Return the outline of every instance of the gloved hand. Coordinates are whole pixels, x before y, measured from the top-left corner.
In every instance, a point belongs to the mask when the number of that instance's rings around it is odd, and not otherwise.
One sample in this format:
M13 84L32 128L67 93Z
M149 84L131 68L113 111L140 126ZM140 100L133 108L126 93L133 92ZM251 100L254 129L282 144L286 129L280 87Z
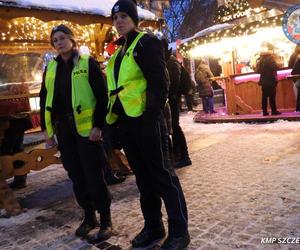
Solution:
M45 144L46 149L51 148L57 145L57 143L54 137L52 137L50 138L47 133L48 132L44 131Z
M92 141L101 141L103 139L102 136L102 130L96 127L92 128L92 129L89 136L89 140Z

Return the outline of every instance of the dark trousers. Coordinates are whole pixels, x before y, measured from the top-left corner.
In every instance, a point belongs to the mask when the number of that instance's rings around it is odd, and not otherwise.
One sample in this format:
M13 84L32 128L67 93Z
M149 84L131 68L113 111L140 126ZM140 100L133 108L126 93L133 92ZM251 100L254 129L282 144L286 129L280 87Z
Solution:
M24 132L23 130L11 129L7 129L4 133L4 138L3 138L1 143L0 144L0 155L12 155L16 153L24 151L23 150L23 146ZM14 176L14 181L19 182L26 182L27 177L27 173L26 175ZM18 161L13 162L13 167L17 169L22 167L25 163Z
M162 216L161 211L161 198L163 199L168 216L169 228L169 234L177 236L181 235L187 231L187 210L184 195L179 180L174 171L170 163L170 159L168 155L168 141L167 130L162 120L154 121L144 121L143 117L135 118L126 118L119 119L119 132L122 145L130 165L136 177L136 181L140 194L140 202L142 211L145 221L145 227L150 228L154 228L160 224Z
M269 103L271 107L272 112L276 112L277 111L276 104L276 99L275 101L276 95L276 87L274 86L262 86L262 109L264 113L268 112L268 100L269 98Z
M61 154L62 163L72 181L74 193L78 204L86 211L98 210L102 214L109 216L111 197L103 176L103 168L106 163L106 161L102 144L88 140L88 137L82 137L77 133L73 117L69 115L68 117L57 119L55 123L58 143Z
M208 112L213 113L214 111L214 102L213 97L202 97L202 99L203 109L205 113L210 113Z
M185 137L183 132L179 124L179 99L174 99L176 100L170 100L169 104L170 104L171 113L172 127L173 132L172 136L173 146L173 151L175 160L180 160L186 157L188 157L188 149Z
M188 111L193 111L193 96L192 94L189 94L185 95L186 106L187 106Z
M0 155L11 155L23 151L23 146L24 132L20 132L19 134L14 132L12 133L8 131L5 131L3 141L2 139L0 150Z
M298 111L299 113L300 109L300 89L298 86L297 88L297 92L296 107L296 111Z

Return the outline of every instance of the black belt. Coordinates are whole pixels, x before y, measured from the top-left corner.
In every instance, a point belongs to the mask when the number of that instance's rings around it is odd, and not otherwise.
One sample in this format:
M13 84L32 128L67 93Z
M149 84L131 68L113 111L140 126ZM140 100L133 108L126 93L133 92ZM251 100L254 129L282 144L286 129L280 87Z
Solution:
M53 120L56 121L61 121L70 120L74 119L74 117L73 113L67 113L63 114L57 114L53 115Z
M111 91L110 93L110 97L117 94L125 88L122 86L120 87L119 87L116 89Z

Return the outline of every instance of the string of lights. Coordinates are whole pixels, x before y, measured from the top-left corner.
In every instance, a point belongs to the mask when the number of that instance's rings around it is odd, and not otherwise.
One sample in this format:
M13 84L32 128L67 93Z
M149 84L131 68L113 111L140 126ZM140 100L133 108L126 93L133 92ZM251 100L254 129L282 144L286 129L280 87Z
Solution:
M52 28L60 24L64 24L71 28L77 40L78 46L85 46L89 47L91 54L95 54L95 34L95 29L98 25L99 28L101 24L79 25L74 23L62 20L63 21L56 21L44 22L36 18L32 17L23 17L21 18L16 18L9 21L8 26L6 30L1 32L0 41L1 44L8 42L12 45L17 45L26 49L26 47L33 46L38 43L45 43L49 44L49 38ZM110 27L107 24L105 28L106 30Z
M116 37L117 35L117 31L109 25L105 24L103 30L101 24L80 25L78 24L63 20L61 21L54 21L44 22L39 19L32 17L23 17L21 18L17 18L10 20L5 28L0 31L0 44L2 44L2 48L9 48L7 47L16 48L21 52L22 51L26 52L35 47L39 46L44 45L43 47L47 46L51 49L49 42L49 38L52 28L60 24L64 24L71 28L76 38L78 47L87 47L90 54L97 56L103 56L103 52L96 52L96 37L100 36L105 37L105 34L100 34L96 32L105 32L105 33L109 31L111 36ZM144 31L150 31L154 33L160 32L158 29L150 26L141 28ZM103 47L102 51L106 49L108 42L104 41ZM2 49L2 54L6 51Z
M228 42L232 43L234 38L237 42L240 38L254 34L263 29L267 28L271 29L281 27L282 21L282 15L278 15L280 16L275 16L261 21L257 21L250 23L244 23L237 25L232 28L225 29L210 33L209 35L204 36L195 38L180 45L179 46L179 52L185 57L199 57L203 55L199 54L195 54L195 48L201 46L211 44L210 48L213 49L213 44L219 44L225 46Z
M217 11L214 18L215 23L220 23L228 21L234 19L246 16L248 16L251 14L252 10L247 0L228 0L230 1L226 1L224 5L220 6Z

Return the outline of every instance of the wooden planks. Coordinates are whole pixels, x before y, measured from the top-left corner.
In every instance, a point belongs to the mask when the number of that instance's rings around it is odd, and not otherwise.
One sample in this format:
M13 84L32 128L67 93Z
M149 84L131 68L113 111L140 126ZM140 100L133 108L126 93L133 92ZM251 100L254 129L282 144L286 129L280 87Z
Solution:
M58 152L57 146L49 149L34 149L28 153L22 152L12 155L0 156L0 207L4 208L7 211L8 215L16 215L22 212L22 209L16 198L14 194L7 184L6 179L14 176L27 174L32 170L37 171L42 169L52 164L56 164L60 163L60 158L56 155ZM14 168L14 164L18 163L18 168Z
M261 112L261 101L262 97L261 88L257 82L251 81L243 82L236 84L234 83L234 79L230 78L226 85L226 94L227 106L228 114L248 114ZM295 108L296 99L293 87L293 82L287 79L279 80L276 91L276 101L277 109L282 111L289 110L294 110Z

